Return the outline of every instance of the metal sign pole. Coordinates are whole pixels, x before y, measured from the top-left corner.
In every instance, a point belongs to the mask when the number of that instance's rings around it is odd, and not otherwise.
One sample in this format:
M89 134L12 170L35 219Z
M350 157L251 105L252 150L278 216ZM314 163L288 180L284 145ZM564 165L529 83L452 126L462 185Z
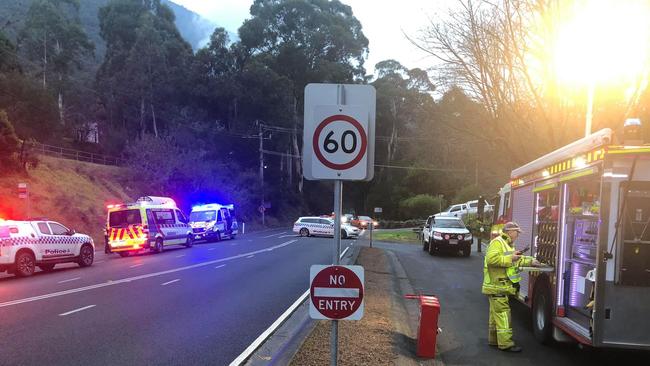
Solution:
M334 233L334 246L333 265L340 265L341 239L341 222L342 200L342 180L334 180L334 212L335 216ZM331 348L331 359L330 366L336 366L338 362L338 320L332 320L331 338L330 342Z

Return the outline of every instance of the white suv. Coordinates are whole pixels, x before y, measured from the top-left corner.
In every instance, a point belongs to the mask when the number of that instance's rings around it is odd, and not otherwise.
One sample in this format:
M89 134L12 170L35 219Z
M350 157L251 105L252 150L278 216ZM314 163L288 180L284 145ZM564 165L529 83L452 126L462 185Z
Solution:
M462 218L467 214L469 210L469 206L467 204L463 203L464 204L456 204L448 207L448 208L441 212L434 215L434 217L445 216L451 216L455 217Z
M94 242L90 236L76 233L59 223L52 221L0 221L0 272L6 271L22 278L33 274L36 266L45 271L51 271L56 264L73 262L85 267L91 266L94 260Z
M334 232L334 222L331 218L313 217L301 217L294 223L293 232L298 234L301 236L333 236ZM355 238L359 236L359 229L347 223L341 223L341 237L344 239L351 238Z

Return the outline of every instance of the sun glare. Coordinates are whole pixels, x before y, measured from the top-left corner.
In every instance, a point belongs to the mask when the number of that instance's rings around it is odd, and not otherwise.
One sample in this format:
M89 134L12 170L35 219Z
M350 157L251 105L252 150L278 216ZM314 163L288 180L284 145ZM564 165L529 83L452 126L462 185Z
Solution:
M557 76L562 82L581 85L594 83L601 84L624 82L637 82L642 76L648 65L648 48L650 48L650 3L646 1L632 1L591 1L579 2L571 9L572 15L560 27L553 52L552 58Z

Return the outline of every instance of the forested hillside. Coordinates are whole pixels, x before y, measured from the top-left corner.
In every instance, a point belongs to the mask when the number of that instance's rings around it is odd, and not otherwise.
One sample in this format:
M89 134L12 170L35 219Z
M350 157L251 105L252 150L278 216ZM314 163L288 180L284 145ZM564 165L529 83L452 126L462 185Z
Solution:
M331 182L305 181L302 172L302 139L304 88L309 83L369 83L377 90L376 174L373 182L347 183L344 188L344 209L361 214L383 206L384 216L392 218L424 217L450 202L466 201L482 193L490 196L509 179L510 170L583 136L586 95L583 90L560 89L558 81L547 74L546 43L536 41L552 33L553 22L536 23L555 9L527 7L502 8L509 3L479 1L481 7L460 7L450 16L425 26L416 43L437 60L429 70L411 69L391 59L377 63L374 75L367 75L365 64L369 44L362 25L349 6L338 0L255 0L248 19L241 25L236 38L223 28L215 28L205 46L197 48L202 32L191 35L189 30L197 30L194 16L160 0L7 0L0 7L0 109L7 113L0 126L11 145L0 163L1 170L20 169L20 141L34 140L123 157L144 191L140 194L170 195L188 202L235 201L244 217L259 219L258 207L264 205L271 220L291 219L302 213L320 214L332 210ZM618 128L628 115L649 119L647 77L632 85L622 83L594 95L594 130L605 127ZM100 141L90 144L81 133L95 127Z

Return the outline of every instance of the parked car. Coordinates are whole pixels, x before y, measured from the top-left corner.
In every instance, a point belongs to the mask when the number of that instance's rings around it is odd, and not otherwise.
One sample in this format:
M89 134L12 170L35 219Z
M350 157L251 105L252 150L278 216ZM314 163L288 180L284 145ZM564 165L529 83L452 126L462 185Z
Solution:
M334 236L334 222L331 218L315 217L301 217L294 223L293 232L303 237L310 236ZM360 229L346 223L341 223L341 236L343 239L359 237Z
M93 264L95 247L92 238L87 235L76 232L57 222L45 220L21 221L8 221L0 220L0 272L7 271L21 277L31 276L37 267L46 272L52 271L56 264L67 263L76 263L81 267L88 267Z
M466 203L468 211L467 213L472 214L477 214L478 212L478 200L467 201ZM489 201L484 201L484 213L488 213L493 212L494 208L495 207L487 202Z
M460 250L465 257L469 257L471 253L471 246L473 238L470 232L465 226L462 220L456 217L442 216L434 216L428 218L422 232L422 240L423 250L428 251L432 256L443 250L456 253Z
M469 211L468 204L464 203L462 204L455 204L448 207L448 208L441 212L434 215L436 217L446 216L449 217L454 217L463 218Z

